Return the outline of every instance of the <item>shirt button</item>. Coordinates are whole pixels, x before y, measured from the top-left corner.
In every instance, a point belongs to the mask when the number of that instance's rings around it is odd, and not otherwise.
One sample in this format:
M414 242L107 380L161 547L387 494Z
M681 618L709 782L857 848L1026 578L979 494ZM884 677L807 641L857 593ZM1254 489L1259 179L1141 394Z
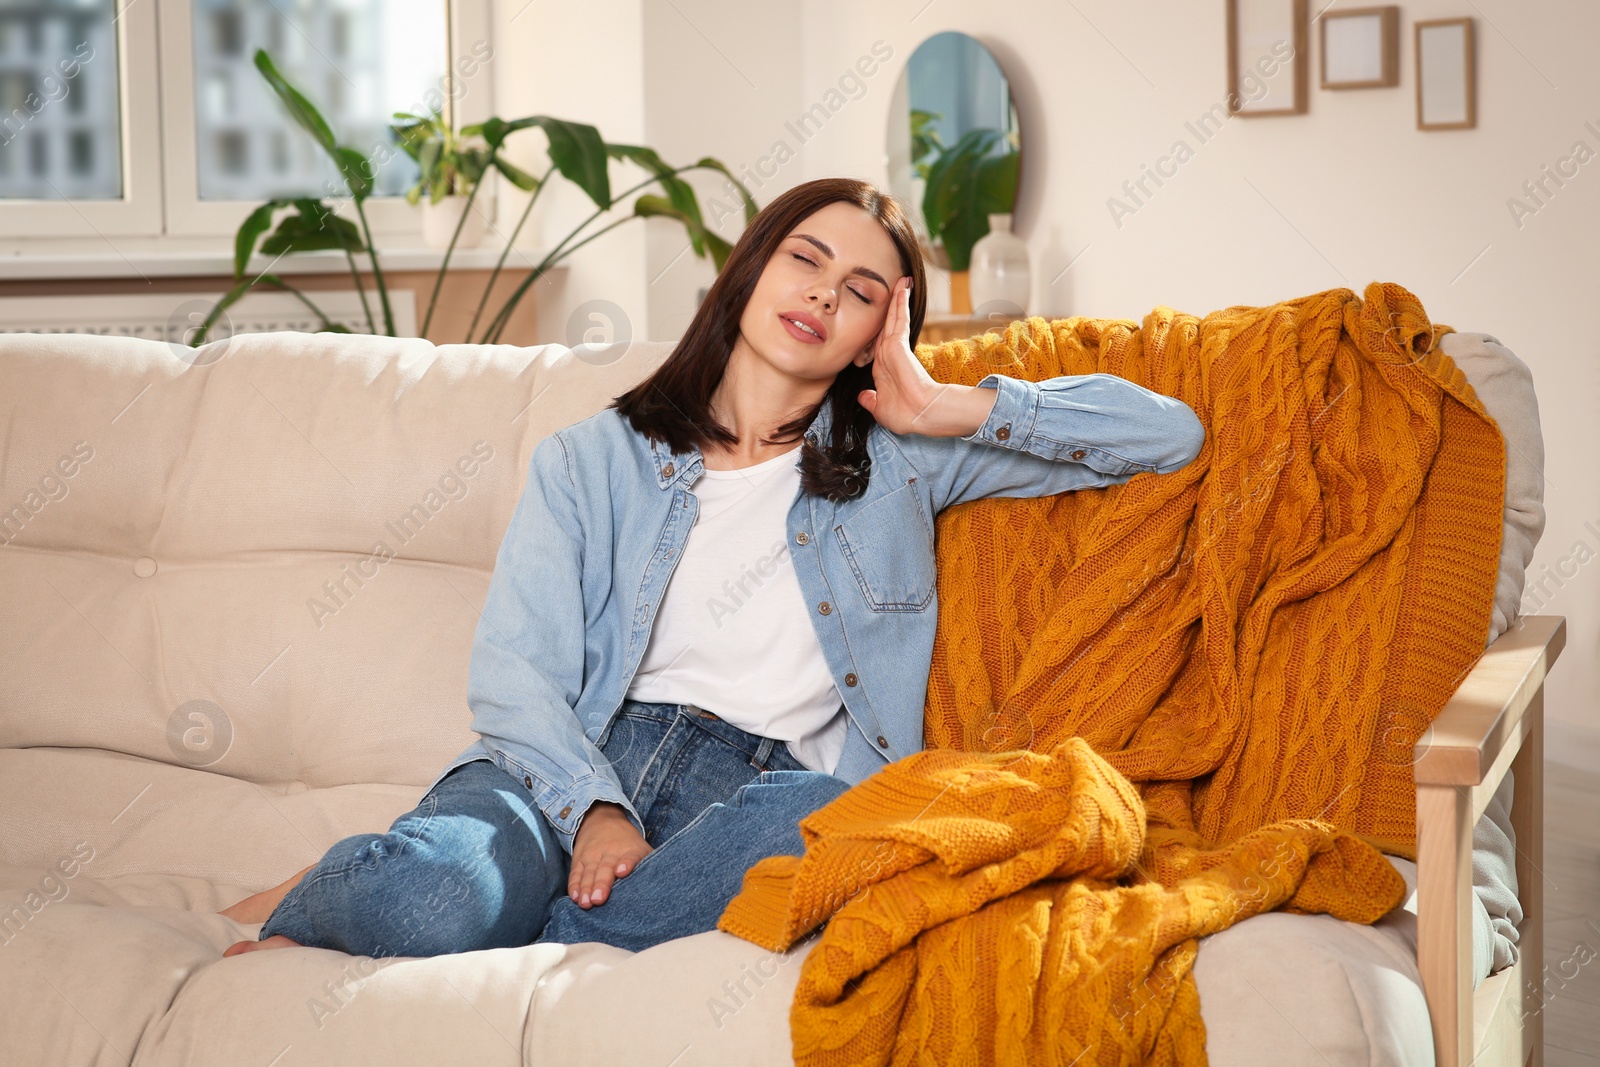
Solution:
M798 544L805 545L809 543L809 535L805 531L801 531L796 534L795 539Z
M570 813L572 809L571 804L563 807L559 814L558 818L566 818Z
M830 614L832 609L830 603L826 601L819 603L818 609L821 614L826 615Z
M527 788L531 789L532 785L531 776L524 776L524 783Z
M1082 460L1086 455L1086 451L1082 449L1072 451L1071 458L1075 460Z
M1010 433L1008 424L999 428L995 431L995 435L998 440L1004 441L1009 439Z
M886 739L882 734L877 737L877 742L881 748L888 748L888 743Z
M674 472L674 465L670 463L663 468L662 473L664 477L670 478Z
M844 680L845 680L847 686L852 687L856 686L858 682L858 676L854 673L847 673Z

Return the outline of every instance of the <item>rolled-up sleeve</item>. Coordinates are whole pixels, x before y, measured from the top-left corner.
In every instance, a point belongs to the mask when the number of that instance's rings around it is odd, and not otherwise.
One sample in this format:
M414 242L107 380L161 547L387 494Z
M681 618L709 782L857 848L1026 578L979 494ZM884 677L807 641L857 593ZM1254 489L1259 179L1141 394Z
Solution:
M536 445L523 491L501 544L472 647L467 688L473 728L507 764L505 768L533 792L536 804L556 830L569 856L581 819L596 800L619 804L642 834L642 821L626 796L614 768L585 733L574 709L583 685L586 624L581 578L583 563L582 527L575 501L576 490L563 442L553 433Z
M903 451L928 481L937 509L990 496L1037 496L1120 483L1141 472L1172 473L1190 464L1201 452L1206 434L1201 420L1187 404L1111 374L1066 375L1036 382L990 373L976 385L997 390L996 399L984 422L972 434L961 437L930 437L913 434L895 436Z

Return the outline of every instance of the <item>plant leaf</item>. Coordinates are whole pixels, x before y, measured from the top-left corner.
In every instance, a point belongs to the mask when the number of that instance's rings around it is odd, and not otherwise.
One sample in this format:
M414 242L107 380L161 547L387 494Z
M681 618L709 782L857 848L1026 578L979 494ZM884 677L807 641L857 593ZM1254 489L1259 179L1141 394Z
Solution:
M597 129L591 125L569 122L545 116L532 116L508 122L491 118L484 123L484 136L491 147L499 147L510 133L533 126L544 128L548 141L548 152L551 162L560 173L580 187L601 210L612 208L606 147Z
M497 170L521 190L530 192L535 191L540 185L539 179L508 162L501 156L497 154L494 158L494 165Z
M710 251L716 272L720 273L725 266L732 250L733 246L708 228L702 236Z
M348 333L352 332L348 328L329 319L321 310L310 304L308 300L286 283L277 274L264 274L257 280L262 283L271 284L286 292L295 293L302 302L307 304L307 308L319 317L323 325L315 332L331 332Z
M211 310L193 336L190 347L198 347L205 343L211 328L226 309L240 299L258 279L244 279L236 282Z
M684 224L691 237L691 241L697 245L703 244L709 250L718 273L722 270L732 249L731 245L703 225L698 217L692 217L679 209L667 199L656 195L647 194L639 196L634 205L634 215L642 217L663 217L676 219Z
M282 76L264 49L257 49L253 60L293 119L309 133L332 159L355 199L360 202L370 195L373 187L372 170L365 157L353 149L339 146L329 125L314 105Z
M742 182L720 161L711 157L704 157L695 164L696 167L712 169L724 174L736 188L741 198L744 214L744 220L747 226L754 219L759 210L751 194Z
M427 124L419 122L414 124L390 126L400 147L415 161L426 145L432 142Z
M268 255L319 250L348 250L352 252L366 251L358 228L351 222L336 215L320 201L307 198L294 200L296 212L287 216L280 221L275 231L262 242L261 251Z
M971 247L988 232L988 214L998 211L1010 211L1014 201L1017 167L1020 157L1011 149L1003 131L983 128L970 131L930 167L928 189L932 202L931 212L926 197L924 209L930 227L937 220L951 271L968 270ZM993 155L996 148L1002 149L999 155Z
M362 202L372 193L374 173L365 157L355 150L347 147L339 146L333 150L334 160L354 199Z
M491 117L475 127L470 128L473 133L481 134L490 146L496 148L503 144L504 140L512 132L511 124L497 117ZM463 133L468 132L464 128Z
M1020 154L1013 150L1002 155L986 157L978 162L976 169L977 206L987 223L987 214L1014 212L1019 173Z
M242 279L249 261L261 236L271 227L273 215L277 209L288 205L289 201L282 199L272 199L256 208L244 221L235 235L234 279Z
M704 257L704 247L701 237L705 230L698 200L694 188L676 174L675 169L663 162L654 150L643 146L608 144L605 149L610 157L632 161L655 174L672 206L699 225L688 229L694 255Z
M426 180L431 180L439 164L442 146L438 140L429 140L422 145L417 158L421 175Z
M659 175L669 174L673 169L663 162L654 150L644 146L608 143L605 146L607 154L612 158L631 161Z
M255 67L260 71L294 120L311 135L331 156L336 147L335 138L329 125L314 105L281 75L265 50L257 48L254 58Z
M952 270L965 270L971 243L986 232L986 219L982 230L973 235L976 224L971 221L970 202L976 191L975 169L980 161L1004 135L1000 131L988 128L969 130L952 148L942 153L929 167L922 208L930 240L943 237ZM957 219L966 219L952 232L946 232Z
M486 169L487 159L487 150L480 148L471 148L460 151L458 159L458 169L467 182L475 184L481 180Z

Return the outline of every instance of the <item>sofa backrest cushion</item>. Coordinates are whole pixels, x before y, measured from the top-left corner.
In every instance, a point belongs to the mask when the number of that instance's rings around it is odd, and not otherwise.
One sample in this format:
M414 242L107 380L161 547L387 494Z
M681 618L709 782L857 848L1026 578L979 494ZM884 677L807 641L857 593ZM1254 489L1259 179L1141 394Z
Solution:
M1443 351L1458 365L1501 430L1507 451L1503 534L1493 613L1486 644L1492 643L1517 617L1523 597L1526 571L1545 525L1544 489L1544 449L1532 373L1523 361L1488 333L1448 333L1440 342Z
M149 340L81 335L0 336L0 586L8 600L0 630L0 747L62 746L103 749L263 782L424 784L473 737L465 697L471 642L501 539L523 488L532 449L545 435L599 411L671 353L672 342L536 347L453 345L359 335L278 333L239 336L195 352ZM1527 564L1543 527L1543 448L1530 372L1517 357L1487 334L1453 333L1442 341L1501 426L1508 448L1505 532L1490 641L1516 617Z
M0 618L0 747L97 747L262 782L424 784L473 738L465 695L471 642L501 539L523 488L532 450L545 435L602 409L671 352L666 341L606 347L434 345L426 340L288 332L237 336L195 352L152 340L84 335L11 335L0 340L0 473L0 585L9 603Z

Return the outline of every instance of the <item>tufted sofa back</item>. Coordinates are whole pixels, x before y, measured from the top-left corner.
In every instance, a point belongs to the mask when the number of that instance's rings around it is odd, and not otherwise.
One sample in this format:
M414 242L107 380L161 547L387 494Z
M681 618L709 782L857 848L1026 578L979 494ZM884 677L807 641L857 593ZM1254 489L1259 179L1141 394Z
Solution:
M499 544L524 485L531 451L544 435L599 411L667 357L671 342L579 346L435 345L425 340L330 334L247 334L191 351L153 340L79 335L11 335L0 340L0 678L0 748L53 747L100 749L260 782L302 782L313 788L359 783L424 784L473 737L465 694L471 643Z

